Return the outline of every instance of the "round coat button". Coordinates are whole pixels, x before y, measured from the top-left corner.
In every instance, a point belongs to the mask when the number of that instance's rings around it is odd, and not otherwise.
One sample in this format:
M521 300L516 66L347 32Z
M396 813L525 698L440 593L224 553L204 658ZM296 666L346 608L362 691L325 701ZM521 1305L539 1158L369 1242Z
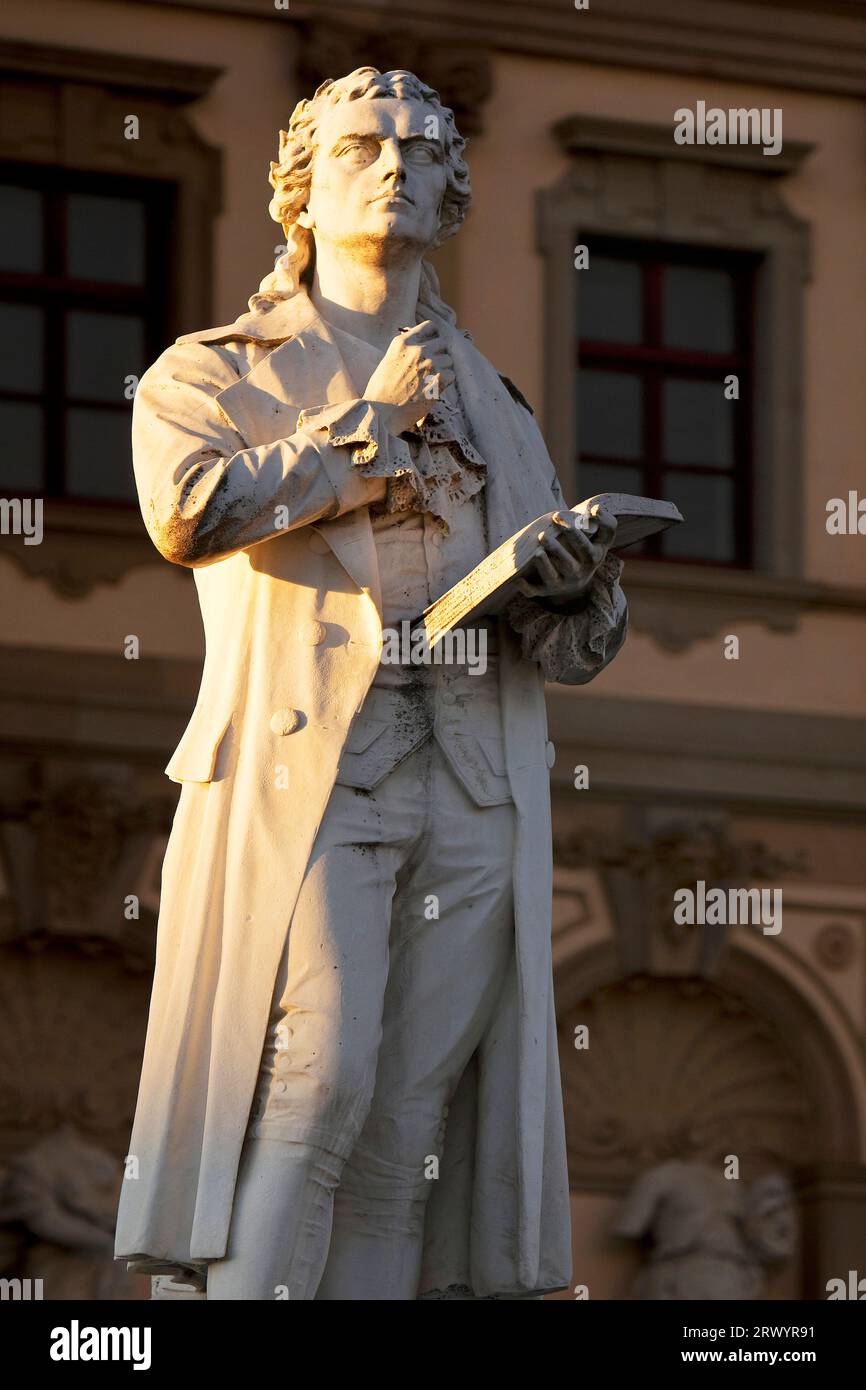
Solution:
M456 695L453 690L446 688L441 691L440 697L443 704L452 705L456 703Z
M301 720L299 711L288 708L276 710L272 715L270 721L270 728L275 734L282 735L291 734L299 728Z
M552 768L554 764L556 755L555 747L552 741L547 741L546 746L546 761L548 768Z
M328 543L321 535L314 531L310 536L308 542L310 550L317 554L326 554L330 549Z
M308 645L315 646L323 643L327 634L325 625L321 622L317 620L311 620L304 625L302 633L303 639Z

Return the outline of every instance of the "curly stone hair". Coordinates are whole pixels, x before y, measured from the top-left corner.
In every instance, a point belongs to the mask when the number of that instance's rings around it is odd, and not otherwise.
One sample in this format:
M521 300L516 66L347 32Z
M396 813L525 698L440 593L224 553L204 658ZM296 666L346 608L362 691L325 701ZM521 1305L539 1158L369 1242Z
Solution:
M471 202L470 175L463 154L466 142L457 130L451 109L443 106L437 92L408 71L394 70L384 73L367 65L338 80L328 79L320 85L312 99L299 101L292 114L288 131L280 131L279 160L270 163L270 184L276 190L268 208L272 218L282 226L287 239L287 252L280 263L284 278L289 277L297 286L311 267L314 253L312 234L297 224L297 217L308 201L319 118L323 109L341 102L360 99L391 98L421 101L433 107L438 119L445 154L446 184L435 248L459 229Z

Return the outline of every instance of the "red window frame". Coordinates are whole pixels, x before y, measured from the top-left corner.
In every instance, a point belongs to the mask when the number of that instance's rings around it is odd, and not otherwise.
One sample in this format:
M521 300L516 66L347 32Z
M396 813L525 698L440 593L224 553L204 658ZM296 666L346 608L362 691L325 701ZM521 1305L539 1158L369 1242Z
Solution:
M733 555L730 560L706 559L699 555L675 556L663 554L661 534L625 553L675 563L697 564L746 569L753 567L752 403L754 364L754 290L759 256L720 249L577 235L576 242L589 246L589 269L577 273L590 275L593 255L638 262L641 272L642 340L639 344L579 339L576 346L576 368L593 367L640 376L643 404L643 430L640 455L636 458L579 454L578 466L611 464L640 470L643 496L665 497L662 474L677 472L733 477ZM717 382L721 392L725 375L738 376L739 398L733 403L733 467L667 463L662 458L663 422L663 380L674 378ZM724 353L667 347L662 341L662 276L667 266L691 266L725 270L734 280L734 351Z
M171 325L171 245L176 193L171 183L132 177L77 172L46 166L5 163L0 164L0 183L31 189L41 194L43 201L43 269L37 273L0 269L0 302L40 307L44 314L43 357L43 388L37 392L0 388L0 400L42 405L44 414L42 487L31 491L15 487L15 495L84 501L93 507L136 509L135 498L109 498L69 492L66 483L64 411L79 404L89 410L117 412L126 404L131 415L132 401L125 402L121 394L116 404L74 397L66 389L66 350L63 316L69 310L89 310L135 316L142 321L144 332L144 369L166 346ZM110 197L131 197L145 206L145 263L143 284L137 286L76 278L66 274L66 211L69 194L87 193Z

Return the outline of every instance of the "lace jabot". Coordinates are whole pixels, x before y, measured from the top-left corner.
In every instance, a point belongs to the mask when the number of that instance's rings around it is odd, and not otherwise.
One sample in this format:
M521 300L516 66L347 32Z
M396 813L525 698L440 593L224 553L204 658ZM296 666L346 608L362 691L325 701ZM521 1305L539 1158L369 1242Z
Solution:
M459 409L441 399L435 402L417 431L394 437L384 427L376 407L364 400L302 412L298 428L326 428L330 445L352 445L352 464L364 476L388 478L387 498L378 506L388 513L422 509L437 518L447 532L453 511L485 486L487 465L465 434Z

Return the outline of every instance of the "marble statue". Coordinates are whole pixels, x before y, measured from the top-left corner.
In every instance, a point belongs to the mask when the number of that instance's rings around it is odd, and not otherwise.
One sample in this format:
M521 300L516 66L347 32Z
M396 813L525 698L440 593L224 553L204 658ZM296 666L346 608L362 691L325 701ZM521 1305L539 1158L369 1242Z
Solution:
M517 387L490 367L443 300L426 254L458 231L471 202L464 143L437 93L408 72L361 68L297 104L271 169L272 215L286 233L286 250L236 322L179 338L142 377L133 411L134 465L143 521L162 556L193 570L206 632L206 656L197 706L165 772L182 787L164 865L152 1003L115 1251L131 1268L208 1299L536 1298L570 1283L570 1219L551 971L551 840L544 679L583 685L615 656L627 632L620 560L608 551L616 521L602 510L596 533L552 542L503 615L484 620L486 669L383 662L383 633L416 615L521 525L565 502L533 415Z
M793 1193L788 1179L782 1174L767 1174L749 1183L727 1178L720 1167L671 1159L644 1172L635 1182L617 1219L616 1234L633 1239L649 1237L652 1243L648 1259L635 1280L633 1298L644 1300L753 1300L762 1296L768 1267L789 1258L795 1246L795 1213Z

